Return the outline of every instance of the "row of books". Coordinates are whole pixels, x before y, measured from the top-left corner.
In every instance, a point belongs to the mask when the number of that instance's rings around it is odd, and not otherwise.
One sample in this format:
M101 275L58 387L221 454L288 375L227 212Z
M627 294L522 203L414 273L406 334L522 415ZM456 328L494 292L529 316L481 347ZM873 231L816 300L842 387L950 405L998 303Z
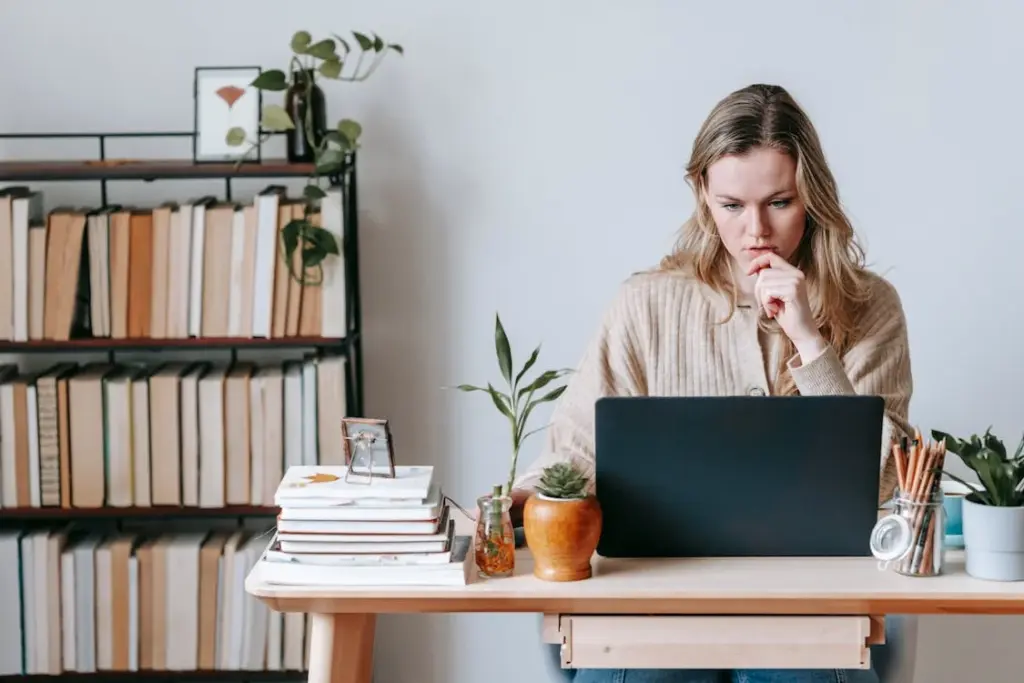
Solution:
M301 671L308 669L309 620L307 615L276 613L244 590L244 580L264 550L267 540L263 532L231 530L146 536L121 533L106 535L60 529L0 533L0 653L0 675L196 670Z
M168 362L155 364L59 363L37 372L22 371L14 364L0 366L0 504L5 508L57 507L72 508L176 506L215 508L236 505L270 506L283 472L293 465L336 464L344 463L341 418L346 415L347 359L337 354L277 362Z
M332 233L341 253L326 257L321 270L303 267L301 243L289 267L282 255L282 231L292 221L307 215L303 199L288 197L284 186L270 185L248 202L218 202L212 195L154 206L59 207L44 212L42 193L23 185L0 189L0 340L22 341L94 337L118 339L177 339L206 337L273 338L301 336L333 338L346 337L347 313L342 189L333 187L309 215L310 222Z
M449 499L445 496L431 466L395 466L394 477L384 476L385 468L357 472L354 468L357 458L353 457L353 470L346 466L301 466L288 468L274 499L280 509L276 532L258 566L259 579L269 584L343 587L368 586L463 586L472 580L471 536L457 534Z

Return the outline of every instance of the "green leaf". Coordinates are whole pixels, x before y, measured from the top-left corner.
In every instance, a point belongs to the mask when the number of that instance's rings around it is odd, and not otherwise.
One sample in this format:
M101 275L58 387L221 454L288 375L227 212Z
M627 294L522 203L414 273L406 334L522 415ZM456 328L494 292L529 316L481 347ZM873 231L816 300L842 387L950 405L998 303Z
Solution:
M529 357L523 367L516 376L513 386L513 391L515 391L521 380L527 372L535 363L538 357L541 346L539 344Z
M293 34L290 45L294 53L299 54L304 54L312 41L312 37L310 33L306 31L298 31Z
M991 434L991 427L989 427L984 434L982 438L983 444L988 448L997 453L1001 459L1005 460L1007 454L1005 446L1002 441L995 436Z
M507 382L511 383L512 379L512 355L508 338L498 315L496 313L495 322L495 346L499 367L502 375Z
M319 226L309 225L305 233L307 242L324 254L339 254L339 248L334 235L329 231Z
M516 427L516 433L517 443L521 443L524 438L522 435L528 422L529 418L535 407L543 403L556 400L567 390L567 384L560 387L537 399L534 399L529 402L524 410Z
M343 66L341 61L337 57L333 57L323 62L322 62L318 69L323 77L335 79L339 77Z
M566 374L571 371L565 369L560 370L549 370L542 373L537 377L531 383L519 390L517 397L519 400L528 393L537 391L543 388L549 384L554 380Z
M465 392L469 392L480 391L485 392L489 391L485 388L473 385L467 384L461 384L455 387L457 389Z
M404 56L404 49L401 45L397 44L392 44L388 45L388 49L389 48Z
M364 34L356 31L351 31L356 40L359 44L360 48L365 51L371 49L373 45L373 41L368 37Z
M328 173L343 163L344 159L344 155L339 149L328 148L317 158L316 165L317 171L321 173Z
M261 126L266 129L276 131L281 131L293 129L295 127L288 113L279 105L266 105L263 110L263 114L261 122Z
M304 228L306 221L303 219L293 219L281 229L281 238L285 253L289 258L293 254L298 245L299 237L300 233Z
M226 144L233 146L239 146L245 142L246 136L244 129L240 127L233 127L228 130L226 137Z
M314 267L322 262L327 255L317 247L311 246L303 249L302 256L303 269L306 269Z
M317 200L326 197L326 193L318 186L313 184L307 184L303 191L303 196L312 200Z
M507 396L498 391L488 382L488 391L494 403L500 412L511 420L515 419L509 406Z
M348 141L351 147L355 147L362 133L362 126L357 121L350 119L343 119L339 121L337 128L339 134Z
M327 60L337 56L335 52L335 42L328 38L319 41L308 48L306 52L310 55L319 59Z
M252 81L251 85L261 90L274 91L282 91L287 89L288 85L287 78L283 71L274 69L262 72L257 78Z
M530 402L528 409L540 404L556 400L568 389L567 385L564 385L555 389L541 397Z
M347 55L351 50L349 43L345 39L340 36L336 34L332 34L332 36L341 46L344 50Z
M385 44L381 37L374 32L373 43L373 48L377 53L384 49Z

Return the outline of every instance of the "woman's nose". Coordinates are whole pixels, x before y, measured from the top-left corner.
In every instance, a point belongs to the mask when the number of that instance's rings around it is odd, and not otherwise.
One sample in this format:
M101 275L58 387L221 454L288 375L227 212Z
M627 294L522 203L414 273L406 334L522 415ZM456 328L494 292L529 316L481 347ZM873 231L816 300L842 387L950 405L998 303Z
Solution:
M751 211L749 215L748 226L747 230L750 235L755 236L764 236L770 233L770 227L761 209L757 208Z

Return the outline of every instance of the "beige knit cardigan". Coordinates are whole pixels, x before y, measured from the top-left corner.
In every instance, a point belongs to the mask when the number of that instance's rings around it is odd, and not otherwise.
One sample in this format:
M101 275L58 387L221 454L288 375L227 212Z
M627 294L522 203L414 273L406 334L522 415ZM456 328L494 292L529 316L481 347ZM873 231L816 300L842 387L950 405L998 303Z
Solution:
M728 301L687 275L674 272L645 272L631 276L620 287L554 409L540 456L518 475L514 488L534 489L543 468L556 461L575 460L592 476L594 468L594 404L602 396L715 396L771 393L784 343L783 333L759 331L757 307L741 306L727 323ZM880 501L890 498L897 479L890 455L890 439L914 433L906 420L912 385L906 323L900 299L894 288L880 276L872 275L872 298L859 323L859 338L841 358L831 346L811 363L802 364L797 356L786 361L800 395L870 394L884 397L885 411L882 436Z

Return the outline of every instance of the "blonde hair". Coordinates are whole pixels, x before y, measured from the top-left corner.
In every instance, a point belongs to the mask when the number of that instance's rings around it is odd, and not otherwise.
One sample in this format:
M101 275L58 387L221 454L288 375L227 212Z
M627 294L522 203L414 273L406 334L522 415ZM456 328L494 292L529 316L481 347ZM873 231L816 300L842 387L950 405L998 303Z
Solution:
M806 230L795 255L795 263L804 273L814 318L827 342L841 355L855 339L857 320L862 307L869 297L869 280L864 265L864 253L841 206L836 182L826 162L816 130L803 110L785 89L776 85L753 84L729 94L714 107L695 138L685 180L695 193L696 209L684 224L674 249L659 265L659 270L689 271L698 281L729 297L729 317L736 311L737 295L729 253L725 250L704 198L707 171L710 165L725 155L742 155L757 147L776 149L795 158L797 191L806 209ZM796 394L792 378L786 370L784 360L796 352L787 337L774 393ZM776 325L762 316L760 324L765 327Z

